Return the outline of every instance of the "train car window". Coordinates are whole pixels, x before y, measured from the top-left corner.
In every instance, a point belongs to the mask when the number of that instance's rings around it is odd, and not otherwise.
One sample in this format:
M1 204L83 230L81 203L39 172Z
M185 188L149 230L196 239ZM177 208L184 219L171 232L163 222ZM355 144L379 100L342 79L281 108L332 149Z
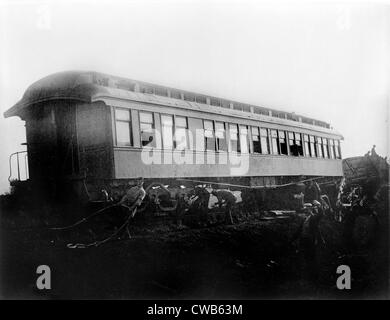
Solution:
M184 100L188 101L195 102L195 95L187 93L185 93L184 96Z
M286 116L287 119L290 120L295 121L299 121L299 120L296 114L292 113L287 113Z
M154 87L145 85L141 85L140 88L140 92L143 93L150 94L154 94Z
M252 127L251 129L253 145L253 152L256 153L261 153L261 146L260 135L259 128L257 127Z
M335 146L334 145L336 154L336 159L341 159L341 155L340 142L339 140L335 140L334 142Z
M171 90L171 98L177 99L181 99L181 94L180 92L175 90Z
M302 119L302 123L311 124L313 124L313 121L311 119L304 117L300 118Z
M115 109L116 129L116 144L119 146L132 146L132 140L130 114L130 110L122 109Z
M298 150L295 139L294 134L293 132L289 132L288 135L289 141L290 155L294 156L298 156L299 155Z
M309 137L310 141L310 149L311 157L317 157L317 153L315 143L315 137L313 136L311 136Z
M229 101L223 100L221 102L221 107L229 109L230 107L230 105Z
M210 105L217 106L221 106L221 101L219 99L211 98L210 99Z
M329 152L328 143L328 139L323 138L322 140L323 140L324 157L325 158L329 158Z
M333 159L335 158L334 141L333 139L329 139L329 146L330 154L330 158Z
M213 121L208 120L204 120L204 130L205 142L205 146L206 150L213 151L215 151L216 146L216 142L214 129L214 125Z
M238 125L236 124L229 124L229 128L230 144L230 150L233 152L240 152L239 138L238 129Z
M233 105L233 109L236 110L243 111L243 107L244 107L242 104L238 103L234 103Z
M279 144L277 130L271 130L271 137L272 153L275 154L279 154L280 152L279 148Z
M142 112L138 113L140 114L140 122L143 123L149 124L153 124L153 116L151 112Z
M251 106L249 105L243 105L243 111L246 112L251 112Z
M156 95L163 96L168 96L168 90L165 88L156 87L155 89L154 87L154 92Z
M185 117L177 116L175 119L175 141L176 149L181 150L187 149L188 147L188 127L187 118Z
M119 89L133 91L135 90L135 83L132 83L128 81L122 80L118 80L116 83L116 87Z
M268 132L267 129L263 128L260 129L261 149L261 153L264 154L269 154L270 152L270 148L268 136Z
M103 77L99 76L97 77L95 76L93 81L97 84L103 86L108 86L109 82L109 79L107 77Z
M227 146L225 132L225 126L223 122L215 122L215 132L217 148L218 151L227 151Z
M249 153L248 136L248 130L247 126L241 126L243 125L239 126L239 129L240 145L241 146L240 151L242 153Z
M116 120L126 121L130 121L130 111L126 109L115 109L115 112Z
M178 116L177 116L175 120L176 127L182 127L187 128L187 119L186 117Z
M329 144L328 146L330 140L323 138L322 139L322 144L324 151L324 158L327 157L325 158L329 158L331 157L329 148Z
M294 138L294 134L290 132L288 133L289 147L290 155L297 156L296 147Z
M304 142L305 152L305 156L310 157L311 155L310 151L309 136L305 134L304 137Z
M205 144L203 119L187 117L189 132L189 141L188 141L190 149L198 151L204 151L205 149L204 142Z
M120 146L130 146L132 145L131 140L130 126L130 122L127 122L117 121L116 130L116 137L117 145Z
M272 116L275 117L279 118L284 119L286 118L286 114L282 112L274 111L272 111Z
M197 103L205 104L207 103L207 99L206 96L196 96L195 99Z
M341 159L340 143L340 141L339 140L335 140L335 154L337 159Z
M323 145L322 139L321 137L317 137L317 143L318 157L322 158L323 156L324 158Z
M166 149L173 149L173 116L171 115L161 115L162 132L163 148Z
M288 155L288 149L286 139L285 132L280 130L279 130L279 136L280 150L281 154L286 155Z
M255 105L254 109L254 113L256 114L267 115L268 117L269 113L268 110L263 108L257 107Z
M141 145L143 146L156 147L155 130L153 115L151 112L140 112L139 114L140 118L141 140Z
M303 149L302 138L300 133L294 133L295 137L295 141L297 150L299 156L303 156L304 154Z

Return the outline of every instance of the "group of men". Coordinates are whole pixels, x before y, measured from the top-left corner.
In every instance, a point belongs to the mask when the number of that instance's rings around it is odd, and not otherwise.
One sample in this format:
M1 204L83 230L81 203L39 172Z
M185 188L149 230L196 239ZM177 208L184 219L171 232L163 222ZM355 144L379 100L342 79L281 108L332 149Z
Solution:
M137 209L141 204L146 195L146 191L143 187L144 179L141 177L136 180L136 185L129 188L121 199L118 204L123 207L127 209L131 214L133 219L134 215L135 216ZM225 219L226 223L233 224L232 210L237 200L235 196L231 191L227 190L214 190L210 193L215 196L218 200L217 205L221 208L224 204L225 208Z
M135 216L137 209L141 204L146 195L146 191L143 187L144 179L141 177L136 180L136 185L129 188L121 199L118 204L130 211L133 217ZM318 208L320 207L325 208L330 207L329 199L325 196L321 194L321 190L318 184L315 181L311 180L307 182L303 196L302 201L304 205L310 203L313 207ZM232 214L233 208L237 201L236 196L229 190L222 189L218 190L215 189L210 193L218 199L217 206L221 207L225 205L225 222L228 223L233 224L233 218Z

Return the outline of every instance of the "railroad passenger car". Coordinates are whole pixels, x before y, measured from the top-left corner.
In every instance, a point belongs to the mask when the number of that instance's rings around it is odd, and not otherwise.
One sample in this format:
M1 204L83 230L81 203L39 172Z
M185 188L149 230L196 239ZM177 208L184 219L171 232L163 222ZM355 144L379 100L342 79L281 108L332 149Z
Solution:
M100 190L104 188L113 194L131 180L142 175L147 183L157 181L168 185L178 181L182 184L189 180L259 186L276 185L304 177L342 177L342 167L340 141L343 137L327 123L295 114L176 89L99 73L70 71L53 74L36 82L29 87L20 101L4 113L4 117L19 116L26 124L29 183L58 190L58 186L70 185L81 196L87 194L89 198L98 197Z

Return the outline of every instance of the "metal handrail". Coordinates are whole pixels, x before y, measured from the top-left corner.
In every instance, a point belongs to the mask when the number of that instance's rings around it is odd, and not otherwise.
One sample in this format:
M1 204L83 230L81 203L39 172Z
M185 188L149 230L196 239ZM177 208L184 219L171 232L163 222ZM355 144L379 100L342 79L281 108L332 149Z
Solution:
M16 154L17 160L18 178L18 181L20 181L20 169L19 158L19 154L21 154L26 153L25 158L25 166L27 169L27 151L20 151L16 152L15 152L11 154L10 153L9 160L9 173L8 181L11 182L12 172L12 159ZM26 172L26 180L27 178L27 170Z

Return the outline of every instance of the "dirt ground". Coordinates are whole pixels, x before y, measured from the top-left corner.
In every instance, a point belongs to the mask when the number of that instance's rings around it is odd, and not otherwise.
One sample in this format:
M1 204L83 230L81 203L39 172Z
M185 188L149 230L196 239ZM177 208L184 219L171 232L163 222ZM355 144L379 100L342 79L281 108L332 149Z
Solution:
M106 299L223 299L296 298L315 299L338 298L346 299L363 298L388 298L389 273L388 248L388 221L382 217L389 217L387 212L382 213L380 227L375 233L375 239L350 250L345 250L342 234L342 225L327 217L322 220L320 227L324 240L317 245L314 259L309 260L303 254L298 235L305 216L296 214L282 219L263 220L255 214L231 225L220 224L204 227L177 227L173 222L150 225L136 222L130 227L132 238L128 239L124 233L121 238L101 246L84 249L67 249L67 243L88 242L102 238L113 231L113 223L99 220L84 224L77 228L64 231L49 230L47 226L58 225L56 218L65 212L55 212L49 207L39 209L39 215L31 208L2 208L1 227L1 296L7 299L85 299L89 298ZM350 266L352 273L352 290L338 290L336 286L336 268L342 264ZM52 289L40 291L36 287L36 267L43 264L51 267ZM74 208L68 208L69 221L73 221Z

